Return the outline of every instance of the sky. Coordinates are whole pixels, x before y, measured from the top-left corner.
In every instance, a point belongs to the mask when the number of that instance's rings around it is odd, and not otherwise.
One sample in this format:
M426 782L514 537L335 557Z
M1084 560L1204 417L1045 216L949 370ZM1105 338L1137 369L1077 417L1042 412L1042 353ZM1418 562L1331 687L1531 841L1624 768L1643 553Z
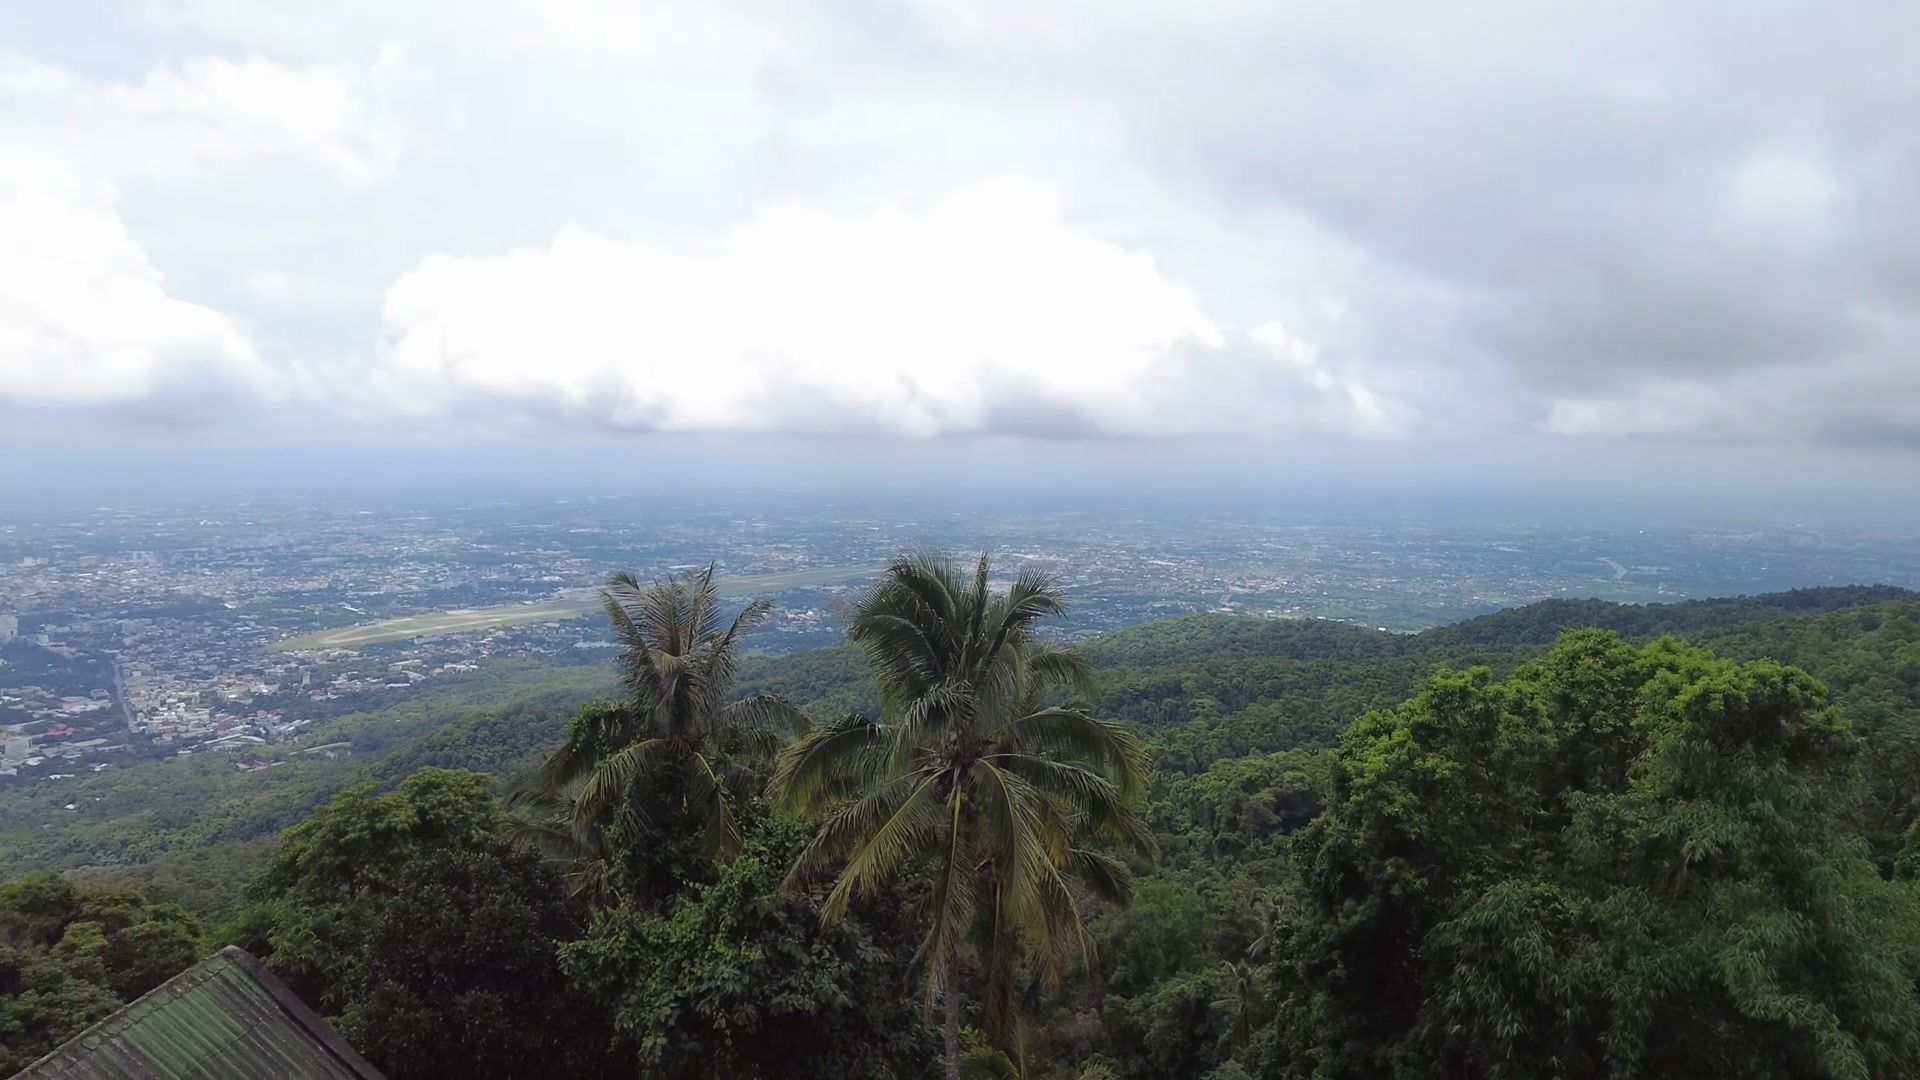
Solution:
M586 463L637 484L651 475L908 480L919 473L1110 486L1295 483L1748 491L1755 499L1828 487L1884 500L1920 493L1920 336L1920 5L1901 3L1234 3L1223 0L921 0L845 3L162 0L0 0L0 489L30 490L110 473L161 487L193 475L318 472L538 477Z

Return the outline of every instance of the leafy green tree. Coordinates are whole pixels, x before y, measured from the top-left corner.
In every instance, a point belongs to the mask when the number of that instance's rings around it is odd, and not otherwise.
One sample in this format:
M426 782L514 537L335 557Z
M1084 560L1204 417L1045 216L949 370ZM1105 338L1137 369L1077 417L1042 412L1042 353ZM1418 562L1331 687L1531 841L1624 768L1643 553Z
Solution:
M1225 965L1213 965L1187 971L1158 982L1135 996L1112 995L1104 1004L1103 1012L1111 1047L1127 1075L1175 1080L1198 1080L1223 1060L1232 1020L1230 1008L1215 1005L1233 994Z
M1109 989L1123 996L1145 992L1154 984L1213 963L1217 919L1213 903L1188 878L1162 875L1141 879L1128 906L1103 912L1091 925L1098 945L1097 969Z
M606 899L618 893L639 894L660 901L691 874L688 858L721 858L739 850L744 807L764 786L764 771L782 733L805 729L805 715L771 694L731 700L742 639L771 609L770 601L752 600L728 623L724 618L713 566L697 573L644 585L628 573L617 574L602 592L605 610L621 648L618 661L630 698L618 704L588 707L571 722L566 740L514 794L515 802L530 811L525 837L570 861L574 887Z
M175 905L154 903L135 891L79 882L48 872L36 872L0 886L0 1073L11 1074L119 1007L195 963L201 957L201 928L196 920Z
M1248 865L1271 863L1283 857L1288 837L1321 813L1332 770L1324 754L1295 749L1216 760L1201 773L1156 773L1147 806L1148 817L1169 863L1215 867L1234 863ZM1161 741L1149 738L1150 747Z
M1778 615L1766 620L1748 620L1736 629L1708 633L1702 643L1726 655L1770 658L1804 668L1830 686L1852 729L1866 747L1861 762L1864 780L1857 822L1883 865L1890 863L1902 843L1902 834L1920 812L1920 608L1910 603L1827 613L1813 617Z
M562 948L563 963L582 994L607 1003L617 1036L644 1076L671 1078L740 1077L905 1078L922 1076L935 1048L934 1034L909 993L910 929L897 913L881 909L824 927L811 898L784 895L780 879L808 836L793 822L767 822L749 834L743 852L722 864L712 884L690 886L663 915L630 901L596 913L585 935Z
M1327 813L1303 833L1304 894L1291 933L1275 948L1274 985L1287 990L1266 1048L1277 1073L1321 1077L1468 1075L1870 1077L1911 1075L1920 1064L1920 909L1908 884L1883 880L1846 822L1855 787L1855 741L1809 675L1769 662L1734 664L1668 638L1639 648L1600 631L1579 631L1502 683L1483 670L1438 675L1406 705L1355 723L1335 757L1335 789Z
M595 1013L590 1004L571 997L558 962L558 943L576 927L558 881L514 841L514 824L479 773L423 768L392 793L377 796L369 786L350 790L291 831L247 889L251 904L226 931L228 938L259 955L303 997L335 1021L348 1041L395 1076L529 1076L555 1069L588 1076L604 1066L603 1047L592 1035Z
M795 862L789 881L803 883L835 864L842 867L822 911L828 922L842 918L851 903L916 870L928 874L927 929L919 951L927 1000L943 999L947 1076L958 1077L963 965L972 958L985 986L989 1025L1004 1030L1023 958L1053 977L1087 941L1070 882L1075 876L1118 902L1130 893L1126 865L1094 846L1104 841L1144 852L1150 845L1135 806L1147 779L1143 752L1131 732L1076 705L1057 703L1067 692L1087 687L1089 671L1079 656L1031 637L1038 620L1065 612L1058 588L1044 576L1022 572L1005 593L989 589L989 562L983 555L969 581L943 556L899 557L853 610L849 637L866 652L889 716L885 724L854 719L804 736L782 758L774 785L787 806L804 815L826 814L819 833Z

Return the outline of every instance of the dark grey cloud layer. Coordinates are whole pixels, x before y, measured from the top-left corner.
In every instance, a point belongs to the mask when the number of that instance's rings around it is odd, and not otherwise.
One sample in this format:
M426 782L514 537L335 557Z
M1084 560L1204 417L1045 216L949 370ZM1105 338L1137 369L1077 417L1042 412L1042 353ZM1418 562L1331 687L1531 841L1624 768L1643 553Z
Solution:
M1138 156L1189 198L1227 216L1291 215L1360 252L1378 278L1348 297L1347 322L1365 324L1363 363L1397 372L1460 373L1493 365L1533 402L1524 410L1546 425L1555 400L1589 405L1591 435L1650 429L1707 436L1912 444L1920 421L1920 66L1911 62L1920 8L1909 3L1261 5L1259 11L1166 10L1100 15L1056 35L1003 27L941 57L982 86L1017 78L1034 94L1079 94L1108 108Z

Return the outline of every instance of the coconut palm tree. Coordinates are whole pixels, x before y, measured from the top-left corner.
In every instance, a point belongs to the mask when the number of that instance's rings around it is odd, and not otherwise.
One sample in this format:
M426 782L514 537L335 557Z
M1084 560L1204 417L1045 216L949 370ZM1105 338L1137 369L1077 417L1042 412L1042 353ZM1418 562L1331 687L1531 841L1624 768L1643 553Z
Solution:
M1270 893L1255 894L1250 904L1250 910L1258 932L1247 948L1246 955L1249 960L1267 961L1276 960L1288 928L1286 907L1278 896Z
M537 854L558 870L569 895L603 906L616 902L620 893L615 838L609 834L608 822L591 820L578 811L579 781L549 787L544 770L538 770L511 783L506 800L514 820L516 842ZM623 706L600 703L583 709L570 723L570 729L593 724L598 718L591 714L603 710L617 710Z
M849 637L864 650L883 695L885 723L855 718L804 735L783 754L774 778L774 796L799 815L822 818L821 827L788 875L793 888L837 865L838 877L822 906L825 921L838 920L853 901L912 871L925 871L931 887L925 936L916 959L924 968L926 999L943 1001L947 1076L958 1078L961 983L969 959L984 985L988 1027L1005 1031L1022 960L1050 979L1090 947L1069 879L1123 903L1131 894L1128 868L1101 843L1149 853L1150 841L1134 807L1145 785L1145 753L1128 728L1097 718L1069 696L1090 686L1089 670L1078 654L1034 639L1032 629L1040 619L1065 613L1060 591L1047 576L1022 572L1004 593L989 589L989 560L983 555L969 580L941 555L900 556L853 608Z
M1257 1027L1264 1009L1264 998L1258 977L1251 964L1230 962L1224 965L1224 996L1210 1002L1209 1008L1216 1014L1225 1016L1229 1022L1225 1038L1225 1046L1229 1054L1245 1045Z
M701 855L720 858L739 849L743 803L758 793L783 731L804 732L806 718L785 701L768 695L731 700L741 640L772 609L769 600L752 600L729 622L724 618L713 566L696 573L644 584L628 573L617 574L602 591L603 605L620 648L618 659L628 697L621 703L585 708L570 724L567 739L513 795L523 814L523 836L533 846L568 857L576 889L599 893L610 887L615 832L661 825L653 819L664 811L693 824Z

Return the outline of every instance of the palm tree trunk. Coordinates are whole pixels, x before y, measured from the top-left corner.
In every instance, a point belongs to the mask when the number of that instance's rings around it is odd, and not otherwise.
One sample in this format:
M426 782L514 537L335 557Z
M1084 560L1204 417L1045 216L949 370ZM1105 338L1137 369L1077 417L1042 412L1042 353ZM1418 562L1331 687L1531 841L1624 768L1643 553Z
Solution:
M943 992L944 1015L943 1034L945 1057L945 1073L947 1080L960 1080L960 1053L959 1036L960 1014L960 994L957 957L949 957L945 962L945 974Z

